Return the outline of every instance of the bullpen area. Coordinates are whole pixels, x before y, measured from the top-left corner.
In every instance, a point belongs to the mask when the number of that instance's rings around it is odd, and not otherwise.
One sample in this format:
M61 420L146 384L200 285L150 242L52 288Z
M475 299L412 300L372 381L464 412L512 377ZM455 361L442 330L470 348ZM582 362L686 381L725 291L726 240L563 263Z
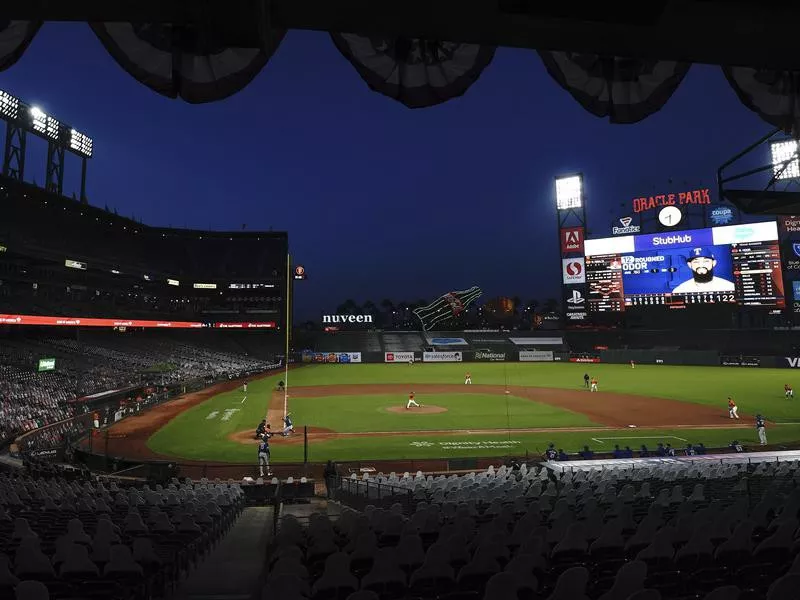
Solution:
M784 397L783 387L789 374L786 370L733 368L547 363L487 363L417 364L324 364L303 366L289 371L287 393L277 388L284 375L274 375L250 381L246 395L240 382L231 382L185 397L115 424L107 434L110 455L198 462L254 463L256 459L255 428L266 417L275 434L270 441L273 462L308 462L506 456L541 454L550 442L572 454L587 445L595 451L610 451L617 444L635 449L644 444L653 449L659 441L679 449L702 442L707 447L727 447L734 439L749 447L759 444L753 418L760 412L767 418L769 446L800 441L800 421L795 400ZM289 436L281 436L283 411L290 412L296 430ZM729 419L727 396L732 396L738 405L740 419ZM598 392L592 392L584 386L584 374L598 380ZM421 407L405 408L411 391ZM464 385L466 372L472 375L472 385Z

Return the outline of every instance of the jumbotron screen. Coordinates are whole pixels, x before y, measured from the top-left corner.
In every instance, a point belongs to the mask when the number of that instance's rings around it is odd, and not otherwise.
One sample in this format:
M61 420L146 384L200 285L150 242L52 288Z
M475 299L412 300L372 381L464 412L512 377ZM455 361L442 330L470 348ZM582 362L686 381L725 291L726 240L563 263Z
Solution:
M636 307L687 308L723 304L783 309L785 305L777 222L762 222L710 228L598 239L585 241L585 257L588 310L592 312L617 312Z

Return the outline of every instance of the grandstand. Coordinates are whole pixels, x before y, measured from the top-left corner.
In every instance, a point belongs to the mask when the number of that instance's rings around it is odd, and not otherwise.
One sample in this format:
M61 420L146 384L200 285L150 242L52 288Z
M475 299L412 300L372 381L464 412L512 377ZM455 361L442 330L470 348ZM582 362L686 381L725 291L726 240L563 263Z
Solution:
M152 227L99 208L77 202L13 180L0 178L0 199L4 206L4 217L0 223L0 313L68 316L183 320L205 322L258 321L275 323L275 329L283 328L285 320L288 238L284 232L221 232Z

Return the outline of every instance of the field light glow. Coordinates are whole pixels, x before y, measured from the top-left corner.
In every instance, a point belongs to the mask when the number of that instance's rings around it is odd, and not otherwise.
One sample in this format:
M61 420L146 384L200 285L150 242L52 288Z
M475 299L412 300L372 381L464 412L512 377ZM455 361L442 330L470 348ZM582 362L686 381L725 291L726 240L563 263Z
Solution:
M794 140L785 140L771 143L771 149L773 172L778 180L783 180L800 178L800 162L798 159L798 141ZM784 167L785 161L789 161Z
M562 210L580 208L582 205L582 179L579 174L574 176L562 177L556 179L556 191L557 209Z

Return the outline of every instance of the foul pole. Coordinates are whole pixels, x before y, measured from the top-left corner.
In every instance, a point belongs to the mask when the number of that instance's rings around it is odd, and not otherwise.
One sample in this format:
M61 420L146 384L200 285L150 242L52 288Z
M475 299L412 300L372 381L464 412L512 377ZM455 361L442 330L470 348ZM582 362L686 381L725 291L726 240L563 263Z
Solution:
M284 364L285 368L284 379L284 403L283 416L286 417L288 410L288 374L289 356L290 338L291 322L290 324L291 314L290 310L292 299L292 289L291 256L287 251L286 291L286 296L285 343Z

